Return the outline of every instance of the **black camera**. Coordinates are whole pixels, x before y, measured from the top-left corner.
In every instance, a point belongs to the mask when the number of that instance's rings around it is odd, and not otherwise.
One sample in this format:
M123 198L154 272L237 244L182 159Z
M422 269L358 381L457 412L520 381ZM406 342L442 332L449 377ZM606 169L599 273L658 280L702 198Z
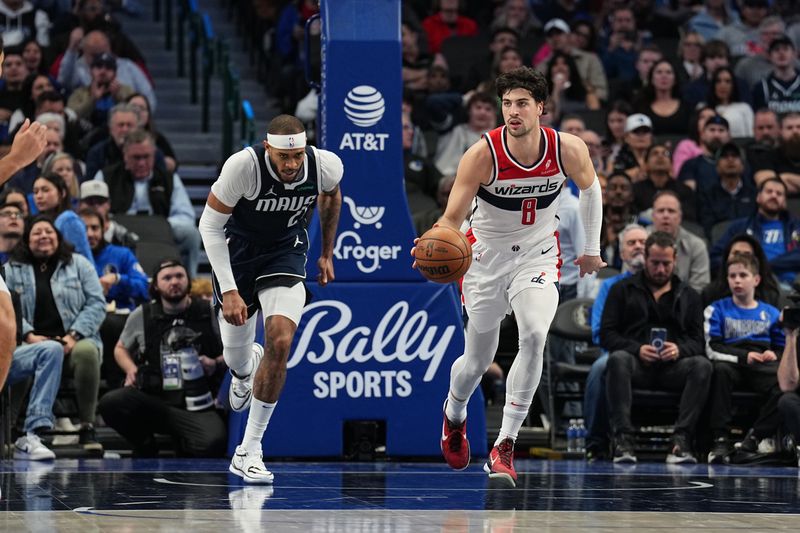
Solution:
M783 311L783 325L785 329L792 330L800 328L800 307L786 307Z

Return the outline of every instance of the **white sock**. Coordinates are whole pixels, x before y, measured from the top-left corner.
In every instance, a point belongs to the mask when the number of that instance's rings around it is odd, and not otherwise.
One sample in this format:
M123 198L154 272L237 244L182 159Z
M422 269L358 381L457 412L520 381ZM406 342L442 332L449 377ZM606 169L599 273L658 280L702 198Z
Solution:
M252 343L244 346L230 347L224 347L223 352L224 358L227 365L239 378L247 378L254 369L252 367L253 352Z
M507 399L503 411L503 417L500 432L494 445L496 446L508 437L515 441L519 431L524 421L527 417L530 406L530 403L516 403L521 400L516 399L516 402L512 402L511 399Z
M243 440L241 445L248 451L256 451L260 452L262 449L261 443L264 433L277 403L269 403L263 402L253 397L252 399L247 424Z
M448 392L448 398L446 403L445 412L447 418L451 422L458 424L465 420L467 415L467 409L468 399L459 399L454 396L452 392Z

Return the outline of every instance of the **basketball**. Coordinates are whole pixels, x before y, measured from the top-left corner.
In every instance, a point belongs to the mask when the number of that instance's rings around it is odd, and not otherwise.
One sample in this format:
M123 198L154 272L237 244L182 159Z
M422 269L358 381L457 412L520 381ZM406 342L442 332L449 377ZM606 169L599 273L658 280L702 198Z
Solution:
M458 280L466 273L471 263L472 255L471 245L463 233L447 226L438 226L429 230L421 236L417 243L415 253L415 259L419 270L426 279L439 283L448 283Z

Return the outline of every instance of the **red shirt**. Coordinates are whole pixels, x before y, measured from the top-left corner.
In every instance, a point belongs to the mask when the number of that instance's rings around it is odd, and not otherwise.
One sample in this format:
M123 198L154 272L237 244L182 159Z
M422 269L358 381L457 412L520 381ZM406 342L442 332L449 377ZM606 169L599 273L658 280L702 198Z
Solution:
M441 48L441 43L448 37L453 35L466 36L473 36L478 34L478 27L475 21L467 17L462 16L458 16L454 28L442 20L441 14L437 13L424 19L422 25L428 36L429 48L431 54L435 54L439 52Z

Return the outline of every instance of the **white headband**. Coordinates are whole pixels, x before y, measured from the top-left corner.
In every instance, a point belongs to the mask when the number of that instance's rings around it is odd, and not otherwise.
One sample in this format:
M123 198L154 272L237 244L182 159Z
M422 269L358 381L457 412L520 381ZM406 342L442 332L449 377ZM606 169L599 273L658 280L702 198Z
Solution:
M270 146L277 149L288 150L300 148L304 148L306 145L306 136L305 132L299 132L301 133L287 135L267 134L267 141Z

